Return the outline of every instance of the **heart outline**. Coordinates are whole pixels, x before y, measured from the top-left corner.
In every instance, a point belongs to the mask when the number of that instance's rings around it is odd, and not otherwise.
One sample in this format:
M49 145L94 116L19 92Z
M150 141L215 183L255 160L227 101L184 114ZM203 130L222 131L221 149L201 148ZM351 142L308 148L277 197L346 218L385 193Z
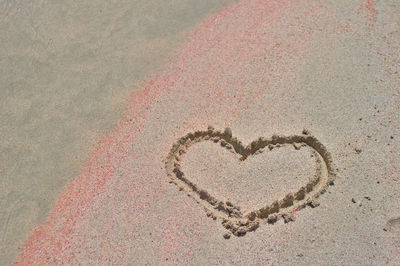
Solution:
M294 211L301 209L309 205L316 206L316 198L323 193L329 185L333 185L333 182L336 176L334 163L330 154L324 145L315 137L310 134L308 130L303 130L302 135L281 136L283 135L274 135L269 139L261 137L246 146L236 138L232 136L231 130L227 129L223 132L215 130L212 126L205 131L197 131L190 133L179 139L174 143L168 155L166 162L166 171L171 183L176 184L180 190L183 190L196 200L196 202L204 207L206 214L214 219L221 219L223 226L237 236L241 236L250 231L254 231L263 222L274 223L278 218L282 217L287 221L291 220ZM235 206L231 203L220 200L198 186L185 176L181 169L180 163L182 155L190 148L192 144L202 141L212 141L216 143L220 143L223 147L230 149L241 156L240 160L244 160L249 156L254 154L261 149L271 145L286 144L296 144L306 145L313 149L320 157L317 178L309 181L306 185L301 187L294 193L289 193L283 198L256 210L252 211L247 214L242 214L239 207Z

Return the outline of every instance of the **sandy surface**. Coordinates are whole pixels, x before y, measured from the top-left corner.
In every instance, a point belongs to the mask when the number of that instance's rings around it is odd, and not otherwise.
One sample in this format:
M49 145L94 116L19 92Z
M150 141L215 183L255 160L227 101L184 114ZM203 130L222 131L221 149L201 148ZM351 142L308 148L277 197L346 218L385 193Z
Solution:
M315 175L316 163L310 148L305 147L296 151L292 145L283 146L272 150L266 149L260 154L254 155L244 161L239 161L240 156L228 150L220 148L212 142L209 142L191 147L183 158L182 169L184 173L190 174L189 178L200 187L219 198L224 199L231 202L235 205L242 207L243 211L250 211L261 208L266 204L271 203L277 199L283 198L287 193L297 191L298 188L305 185Z
M160 0L144 1L116 1L93 0L67 3L63 1L0 1L0 197L0 265L11 264L18 252L17 248L27 239L33 228L43 221L54 204L56 198L90 158L96 144L106 132L115 125L125 109L127 97L132 90L143 89L137 84L153 71L160 68L174 49L185 37L189 30L206 16L225 6L233 1Z
M17 264L145 264L171 263L176 264L310 264L341 265L400 264L400 258L400 178L400 100L399 96L400 7L397 1L267 1L249 0L233 4L216 15L205 19L191 30L191 34L176 51L165 66L128 98L126 112L114 129L96 146L80 173L59 196L47 219L33 232L17 257ZM336 168L335 182L318 199L319 204L293 211L291 219L278 219L273 225L260 219L259 228L242 236L222 237L229 231L219 218L208 217L200 203L189 193L170 183L166 166L168 155L176 141L189 133L207 129L209 124L221 131L231 127L232 135L247 145L260 137L270 138L274 135L300 135L305 127L326 147ZM267 202L306 182L317 168L304 149L281 147L260 153L241 161L218 145L198 144L189 147L181 159L184 174L202 185L207 191L251 208L261 199ZM55 165L61 160L54 156L48 165ZM28 208L30 212L37 213L34 206Z

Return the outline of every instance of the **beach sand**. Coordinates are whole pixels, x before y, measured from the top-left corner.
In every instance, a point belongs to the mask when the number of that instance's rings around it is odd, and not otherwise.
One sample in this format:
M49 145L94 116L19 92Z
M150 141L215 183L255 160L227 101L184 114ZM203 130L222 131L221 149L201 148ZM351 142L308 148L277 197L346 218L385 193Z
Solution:
M145 77L163 66L174 49L182 42L189 31L206 16L219 10L233 1L160 0L144 1L117 1L92 0L70 3L59 1L33 1L26 3L19 1L1 1L0 7L0 146L0 265L9 265L15 260L20 246L27 240L34 227L43 222L54 205L56 199L68 183L76 177L87 162L103 136L115 126L125 110L131 91L143 89L138 85Z
M400 6L394 1L271 1L250 0L233 3L215 15L208 16L190 30L190 34L182 39L169 58L129 95L123 117L91 150L86 147L87 159L80 172L59 195L54 206L43 223L36 228L22 247L16 260L17 264L272 264L372 265L370 264L400 264L400 168L400 78L399 74ZM33 215L39 213L40 205L24 206ZM57 165L61 159L54 156L48 165ZM130 61L121 49L120 57ZM61 127L68 127L65 121L59 121ZM71 146L71 157L76 153Z

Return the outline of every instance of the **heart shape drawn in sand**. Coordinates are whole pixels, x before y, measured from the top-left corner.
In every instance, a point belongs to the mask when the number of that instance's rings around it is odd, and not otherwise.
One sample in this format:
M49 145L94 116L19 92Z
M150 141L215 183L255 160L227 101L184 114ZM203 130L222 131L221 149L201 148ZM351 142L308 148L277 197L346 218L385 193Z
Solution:
M281 216L286 222L293 219L293 213L298 210L310 205L314 207L317 206L316 198L324 192L329 185L332 185L335 177L335 168L331 156L326 147L306 130L300 135L285 136L275 135L268 139L262 137L246 146L241 143L237 138L233 137L230 129L226 129L222 132L210 127L205 131L197 131L189 134L179 139L172 147L166 161L166 170L171 182L176 184L180 189L185 191L201 205L203 206L208 216L214 219L221 219L223 226L237 236L243 235L258 228L262 222L273 223ZM195 143L211 141L239 155L242 161L266 147L272 148L277 145L292 144L296 149L301 146L307 146L321 158L317 160L319 164L317 168L317 174L305 186L301 186L296 192L286 194L286 196L256 210L252 210L245 214L241 212L240 206L234 206L231 202L218 199L207 191L198 186L183 173L181 165L182 157L191 146ZM230 234L225 234L225 238L229 238Z

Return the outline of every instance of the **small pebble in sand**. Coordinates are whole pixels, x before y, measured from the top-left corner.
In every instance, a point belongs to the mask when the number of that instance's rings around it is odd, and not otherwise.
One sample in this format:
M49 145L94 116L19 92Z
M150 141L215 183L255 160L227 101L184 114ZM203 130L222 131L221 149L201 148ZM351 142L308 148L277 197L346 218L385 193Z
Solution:
M317 207L321 204L316 200L315 199L311 201L309 205L313 208Z
M359 154L363 151L361 149L355 148L355 152L358 154Z
M294 216L291 214L285 214L281 217L283 217L285 223L288 223L295 220Z
M254 221L256 217L256 213L255 212L251 212L248 216L248 217L250 221Z
M229 137L232 137L232 130L228 127L229 128L225 128L224 134Z
M231 235L230 233L226 233L222 236L226 239L230 239Z
M301 147L298 143L293 143L293 147L297 150L300 150L300 146Z
M272 224L276 222L278 217L277 216L276 214L272 214L268 216L267 220L269 224Z
M256 155L261 154L263 151L264 150L260 149L258 150L253 154Z
M384 229L382 230L396 233L400 233L400 217L396 217L388 220Z

